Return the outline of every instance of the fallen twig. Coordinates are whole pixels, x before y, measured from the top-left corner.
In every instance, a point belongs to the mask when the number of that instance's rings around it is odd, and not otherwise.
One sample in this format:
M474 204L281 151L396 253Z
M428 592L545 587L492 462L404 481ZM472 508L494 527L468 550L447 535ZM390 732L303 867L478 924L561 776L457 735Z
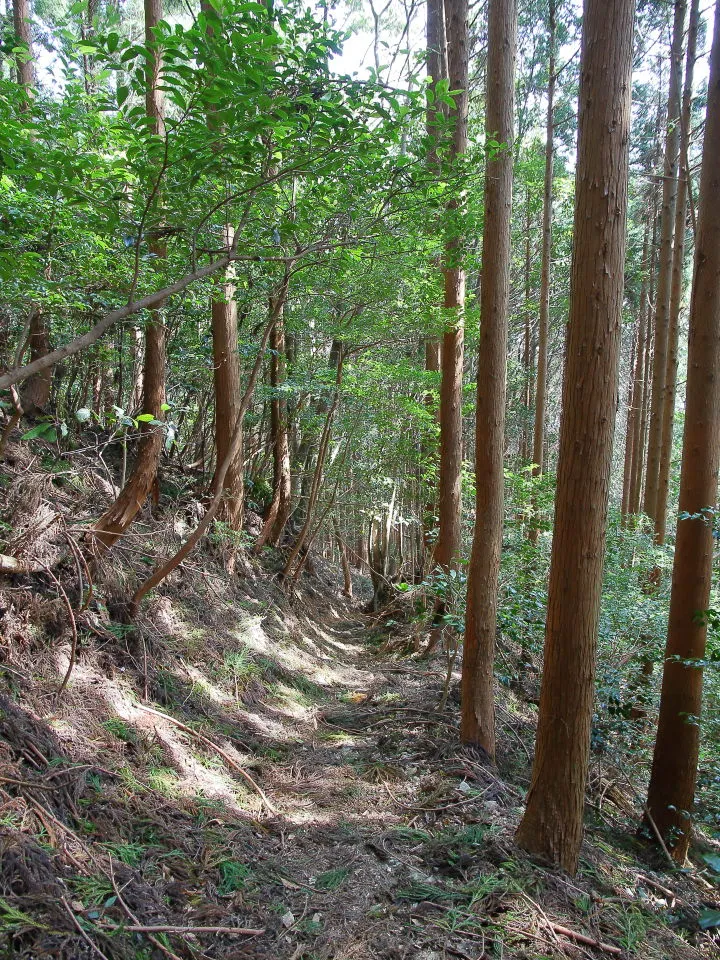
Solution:
M75 927L81 936L95 953L104 960L108 960L107 957L100 948L90 937L82 927L72 909L64 897L60 897L62 902Z
M671 906L675 901L684 902L682 897L678 894L670 889L664 886L655 880L643 874L637 874L637 880L650 886L667 897L672 901Z
M239 773L248 784L257 794L270 812L277 815L278 811L268 798L262 789L234 759L216 743L170 715L156 709L148 707L143 704L135 704L138 708L168 721L211 748L221 756L232 769Z
M678 864L673 859L655 821L652 816L646 803L643 807L644 813L667 859L673 869L677 868Z
M554 933L559 934L582 944L594 947L602 952L615 956L623 956L623 950L613 945L605 943L597 939L570 929L561 925L548 921L548 925Z

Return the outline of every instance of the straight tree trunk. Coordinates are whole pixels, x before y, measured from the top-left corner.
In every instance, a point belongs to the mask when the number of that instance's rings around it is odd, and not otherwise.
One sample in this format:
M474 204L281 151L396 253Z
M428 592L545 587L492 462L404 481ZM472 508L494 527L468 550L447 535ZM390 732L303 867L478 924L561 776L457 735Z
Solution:
M548 39L549 48L546 132L541 267L541 281L539 314L537 376L533 452L534 476L542 476L544 464L545 415L546 411L547 367L552 246L552 213L554 146L554 101L556 82L555 50L556 46L556 0L549 0Z
M299 557L299 564L303 563L307 548L306 544L313 518L314 510L320 493L334 418L340 399L340 390L342 382L345 355L342 341L333 340L330 355L330 363L335 362L336 375L332 397L329 403L318 403L318 413L321 409L327 414L319 440L315 465L306 504L304 521L290 551L280 578L285 580L295 573L295 564Z
M444 306L449 318L442 344L442 373L440 407L440 451L438 508L439 532L434 554L435 564L448 571L456 562L461 548L461 481L463 450L462 421L462 398L464 339L465 273L462 255L463 237L451 236L446 242L444 270ZM450 89L458 92L448 113L452 128L451 159L464 155L467 148L468 90L468 0L446 0L445 10L448 47L448 73ZM450 212L458 208L462 200L451 203Z
M638 326L633 331L631 348L630 367L630 375L628 379L627 408L627 419L625 439L622 497L621 504L621 522L624 527L627 520L630 485L630 475L633 457L634 423L634 395L636 356L639 351L639 338L640 332Z
M346 544L341 535L337 518L333 514L332 521L333 532L340 556L343 574L343 595L347 598L352 598L353 594L353 589L350 565L348 560Z
M437 172L438 164L437 150L434 141L438 135L438 123L444 116L442 108L438 108L434 95L436 84L447 77L447 49L444 8L443 0L427 0L426 42L427 46L427 72L434 98L428 104L426 123L427 134L431 144L428 154L428 166L431 172ZM423 513L423 542L426 555L430 556L432 552L430 533L434 526L436 504L435 499L435 491L429 490ZM441 368L441 343L437 336L425 338L425 370L429 372L439 372ZM425 401L428 408L437 419L438 414L432 394L428 394ZM426 443L424 452L426 461L434 459L435 454Z
M546 411L549 320L552 256L552 220L554 141L554 104L556 81L556 0L549 0L548 15L548 39L549 51L544 184L543 189L543 209L540 295L538 329L538 345L533 450L533 477L542 477L544 466L545 425ZM533 544L537 544L538 524L535 506L533 506L529 538Z
M669 317L673 251L673 234L677 193L678 158L682 56L686 4L685 0L675 0L668 98L661 217L659 260L655 310L655 326L652 388L644 511L656 524L658 515L658 496L662 439L663 406L668 358Z
M120 538L133 521L151 493L158 502L157 475L163 443L163 432L156 424L141 423L141 432L133 471L115 501L98 521L94 529L96 543L101 551L107 550ZM165 401L165 332L160 305L152 310L146 325L143 376L142 413L152 414L154 421L160 421L163 416L162 407ZM162 16L162 0L145 0L145 36L148 53L146 111L153 133L161 138L165 135L163 94L159 87L160 74L162 63L160 48L155 44L154 31ZM150 251L163 260L168 255L164 244L156 242L150 244Z
M211 305L211 319L214 369L216 470L210 490L215 493L219 468L230 448L241 402L240 381L240 365L238 349L238 315L235 297L234 270L232 266L226 270L224 277L216 282ZM244 510L244 445L242 434L236 445L237 452L224 475L224 496L215 518L226 523L231 530L241 530ZM234 230L231 224L225 224L223 231L223 246L230 250L234 237ZM215 12L209 0L201 0L201 10ZM208 125L211 129L218 126L211 110L208 116ZM208 35L212 37L212 28L208 26ZM212 70L212 64L206 64L206 70Z
M629 508L630 514L636 516L640 514L643 500L643 482L645 470L651 386L653 331L652 321L654 314L657 228L658 224L656 197L652 201L652 237L650 247L650 259L647 288L647 296L644 308L645 324L645 336L643 374L639 422L637 426L638 436L634 454L632 487Z
M531 284L532 246L531 239L530 190L526 188L525 218L524 294L524 331L522 356L523 384L522 404L523 414L518 453L521 464L525 465L530 455L529 427L533 400L533 368L532 331Z
M292 484L288 426L288 404L282 392L287 376L284 318L284 306L287 295L288 282L284 282L270 301L270 311L277 310L277 318L271 337L270 375L273 394L271 401L271 432L273 455L273 497L261 532L254 547L256 553L266 544L273 547L277 545L283 534L290 515L292 503Z
M577 173L569 323L564 375L554 535L549 584L544 663L535 756L527 806L516 837L521 847L574 874L582 840L584 799L589 757L598 619L602 580L609 483L618 388L617 384L624 276L630 125L634 0L585 0L580 70Z
M688 185L689 172L687 162L690 129L691 123L693 76L696 53L699 7L699 0L691 0L683 97L680 125L679 172L676 201L670 299L667 362L662 412L662 436L657 507L655 522L655 539L658 544L664 543L666 532L667 512L673 440L673 429L677 382L680 313L683 289Z
M639 313L637 336L635 343L634 368L631 363L632 387L628 411L626 436L625 467L623 488L622 515L624 523L633 513L633 496L638 468L638 461L642 459L641 440L642 397L645 378L646 325L649 276L647 270L650 234L650 226L646 224L643 243L642 265L643 271L639 304Z
M503 527L506 370L511 252L511 217L513 170L513 115L517 17L516 0L490 0L488 12L488 53L486 109L486 138L502 144L498 152L487 157L485 181L485 209L482 262L481 318L477 381L476 436L476 503L474 535L468 580L461 692L461 741L478 745L493 761L495 756L494 668L498 583Z
M680 486L680 517L677 526L671 593L669 620L658 729L646 808L676 862L683 864L688 850L697 771L703 675L701 664L705 652L707 625L703 612L709 608L714 542L712 517L717 501L718 471L720 464L720 297L720 205L717 201L720 190L720 0L716 0L697 224L694 276L690 313L685 418Z
M234 298L235 289L229 269L224 278L216 283L216 291L211 304L211 313L214 371L216 465L222 464L229 449L240 401L240 372L238 344L237 304ZM242 525L244 501L243 444L242 437L237 445L237 454L226 473L224 480L224 497L216 516L233 530L239 530ZM225 225L224 245L229 248L233 239L233 227ZM214 493L218 468L211 487Z

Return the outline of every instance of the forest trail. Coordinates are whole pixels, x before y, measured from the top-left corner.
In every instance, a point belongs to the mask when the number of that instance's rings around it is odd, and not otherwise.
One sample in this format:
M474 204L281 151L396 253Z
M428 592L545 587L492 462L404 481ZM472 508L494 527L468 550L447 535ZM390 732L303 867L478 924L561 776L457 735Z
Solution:
M14 877L2 876L3 936L16 957L116 958L271 958L275 960L420 960L616 956L696 958L706 955L685 942L682 922L673 930L663 922L673 907L645 856L628 831L626 814L607 800L619 792L598 765L591 788L601 810L590 814L580 873L574 880L531 864L513 844L529 774L535 709L520 691L502 690L497 769L458 743L458 664L443 706L447 664L443 652L426 662L410 656L412 624L373 620L339 598L330 577L306 578L292 601L257 567L234 579L206 571L182 571L169 594L154 599L134 630L95 627L107 639L83 650L63 701L53 699L68 651L37 657L30 688L26 660L7 664L0 733L9 745L0 765L4 803L0 837ZM269 811L237 767L249 774L274 808ZM673 906L691 911L689 886ZM221 933L191 933L192 926L226 928ZM48 777L56 776L63 789L48 794ZM131 933L128 924L158 930Z

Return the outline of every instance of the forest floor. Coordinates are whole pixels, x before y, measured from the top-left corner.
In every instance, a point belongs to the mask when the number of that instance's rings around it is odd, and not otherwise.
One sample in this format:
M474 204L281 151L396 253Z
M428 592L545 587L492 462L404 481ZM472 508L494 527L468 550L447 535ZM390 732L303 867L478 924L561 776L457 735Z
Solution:
M369 617L339 596L339 586L322 562L291 597L277 586L270 551L263 564L250 559L230 578L217 554L204 553L178 571L131 628L114 620L104 607L77 615L81 648L66 691L56 696L70 653L66 608L46 572L0 580L0 957L129 960L157 958L267 958L271 960L416 960L591 957L717 958L719 942L697 925L700 909L717 906L718 894L699 873L669 872L661 856L635 839L638 811L632 791L605 755L594 757L588 796L588 821L579 874L572 878L530 862L512 843L528 782L534 733L536 673L523 685L499 692L499 752L497 768L458 743L458 664L453 665L446 699L446 655L420 660L413 651L413 625Z

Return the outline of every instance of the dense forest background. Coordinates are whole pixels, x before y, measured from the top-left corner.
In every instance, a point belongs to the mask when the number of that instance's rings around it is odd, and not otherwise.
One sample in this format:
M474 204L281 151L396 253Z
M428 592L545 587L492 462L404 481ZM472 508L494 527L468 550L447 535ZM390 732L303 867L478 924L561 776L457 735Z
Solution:
M220 758L249 791L243 799L221 788L222 802L272 817L281 785L258 758L283 766L286 749L265 742L292 716L297 743L314 740L318 715L350 737L375 717L363 703L393 703L402 692L383 686L368 696L373 658L405 664L417 703L397 755L357 761L387 803L423 723L437 722L436 739L465 753L435 757L434 776L459 776L472 797L512 808L500 859L578 873L585 916L588 818L615 804L611 858L637 857L674 939L618 938L616 926L578 937L574 922L550 924L541 955L494 934L481 946L456 901L459 957L621 955L712 956L720 923L720 621L716 564L720 337L720 33L715 6L692 0L517 0L395 0L352 3L8 0L0 15L0 636L0 913L9 957L60 956L442 956L392 950L399 933L346 955L318 921L276 910L277 942L246 953L204 952L190 936L213 912L187 917L179 905L233 896L233 915L219 924L262 938L251 863L266 854L207 860L213 893L160 896L159 840L141 840L125 825L147 801L176 804L178 756L155 758L140 717ZM449 835L471 827L439 822L438 791L422 801L405 795L405 840L434 850L439 862L482 861L480 836L451 851ZM492 915L487 896L542 899L530 876L471 898L469 917ZM118 755L112 763L87 746L112 735ZM217 788L199 775L194 766L193 804ZM35 911L41 891L61 905L59 917ZM412 903L442 902L414 879ZM232 723L252 730L253 746L235 744ZM329 853L326 893L342 894ZM189 859L195 828L184 823L181 847ZM81 828L105 804L105 827ZM53 770L87 771L56 786ZM500 785L482 792L467 771ZM171 865L165 881L190 883Z

